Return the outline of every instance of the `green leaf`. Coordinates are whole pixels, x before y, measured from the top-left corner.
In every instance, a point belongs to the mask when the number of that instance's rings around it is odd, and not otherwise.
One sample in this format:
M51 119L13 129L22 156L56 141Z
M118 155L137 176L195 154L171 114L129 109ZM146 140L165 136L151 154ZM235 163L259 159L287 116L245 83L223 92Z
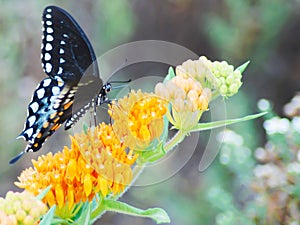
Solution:
M175 77L175 73L173 67L169 67L168 73L164 80L164 84L165 83L169 80L170 80Z
M76 224L81 225L90 225L91 210L91 206L90 204L86 204L84 207L84 208L81 213L79 218L76 222Z
M105 208L107 211L111 211L128 215L140 217L150 218L154 220L157 224L166 223L170 223L170 219L168 215L163 209L159 208L150 208L146 210L143 210L132 206L122 202L108 199L106 200L105 201Z
M51 222L51 225L67 225L72 224L72 222L65 219L61 219L61 218L54 217Z
M140 153L140 156L139 156L142 163L154 162L160 159L165 156L166 152L164 148L164 146L163 142L161 142L155 147L157 148L148 151L144 151Z
M169 121L167 117L165 115L163 118L164 124L164 128L162 133L160 139L162 142L166 142L167 138L168 138L169 128ZM169 105L168 107L170 107Z
M39 224L40 225L51 225L52 219L53 219L56 207L56 205L53 205L50 209L43 217Z
M48 187L43 190L40 194L36 196L37 199L42 200L44 198L51 188L51 185L48 186Z
M235 69L238 70L239 70L241 74L244 72L248 65L249 65L250 61L248 61L246 62L237 68Z
M211 130L211 129L220 127L233 124L236 123L242 122L258 118L268 113L269 112L264 112L256 114L253 115L249 115L241 118L225 120L212 122L204 123L200 123L190 130L190 132L194 132L207 130Z
M84 123L83 126L83 130L86 135L88 132L88 128L89 128L87 124Z

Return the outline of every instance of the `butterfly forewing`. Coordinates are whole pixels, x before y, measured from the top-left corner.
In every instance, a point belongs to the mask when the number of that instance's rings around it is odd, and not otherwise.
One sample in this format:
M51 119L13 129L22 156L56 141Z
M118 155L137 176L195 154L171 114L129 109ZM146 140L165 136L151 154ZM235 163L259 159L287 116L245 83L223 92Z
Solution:
M77 116L82 116L93 104L97 98L102 87L103 83L99 76L99 72L95 54L87 37L76 21L72 17L71 15L61 8L54 6L50 6L44 9L42 18L43 22L43 33L41 55L42 66L44 71L49 77L44 79L38 86L34 93L31 101L28 107L28 113L24 128L19 137L23 137L28 143L24 151L11 161L12 164L17 161L24 152L39 150L46 139L52 135L66 120L65 130L69 128L78 120Z
M72 16L63 9L53 6L48 6L43 13L43 27L42 50L41 59L42 57L42 65L46 74L50 76L60 75L65 81L74 82L78 82L81 78L83 74L89 67L89 75L99 77L98 67L95 54L89 41L85 34L76 21L71 17Z

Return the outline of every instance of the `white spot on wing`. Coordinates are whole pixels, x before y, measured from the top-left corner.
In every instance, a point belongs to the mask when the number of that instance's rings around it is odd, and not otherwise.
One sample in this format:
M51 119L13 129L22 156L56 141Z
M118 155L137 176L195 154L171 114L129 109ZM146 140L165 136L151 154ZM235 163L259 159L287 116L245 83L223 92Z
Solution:
M47 51L51 51L52 49L52 45L49 43L47 43L45 47L46 52Z
M51 55L47 52L47 54L46 52L44 58L47 62L48 61L51 59Z
M29 126L30 127L33 125L36 119L36 116L32 115L32 116L28 118Z
M53 25L51 24L53 23L49 20L45 22L47 23L46 24L49 26Z
M64 49L60 48L59 54L64 54Z
M47 80L46 78L43 82L43 87L48 87L50 85L51 81L51 80L49 77Z
M60 58L60 63L65 63L67 61L62 58Z
M54 28L48 27L46 29L47 34L48 33L53 33L54 32L53 29Z
M65 84L61 81L59 81L58 84L59 87L63 87L64 85Z
M33 133L33 128L30 128L23 133L28 135L28 137L31 137Z
M58 95L60 91L60 88L56 86L55 85L52 89L52 94L54 95Z
M48 20L49 19L52 17L50 14L46 14L45 16Z
M46 41L50 42L54 40L53 36L49 34L46 36Z
M36 94L37 92L37 97L40 99L44 97L45 91L45 90L46 89L42 88L38 90L37 90Z
M59 67L58 73L56 74L62 74L63 70L62 67Z
M36 102L32 102L34 103L30 104L30 108L32 109L33 113L36 113L37 112L39 108L39 104Z
M60 43L61 45L65 45L67 43L65 41L61 41Z
M55 76L55 79L58 81L63 82L63 79L59 76Z
M50 73L52 69L52 65L50 63L46 63L45 65L45 69L47 73Z
M56 96L52 96L51 98L50 96L50 102L54 102L57 98Z
M58 109L60 105L59 103L55 103L53 107L53 109Z
M50 9L49 7L47 10L48 13L51 13L52 11L51 7Z

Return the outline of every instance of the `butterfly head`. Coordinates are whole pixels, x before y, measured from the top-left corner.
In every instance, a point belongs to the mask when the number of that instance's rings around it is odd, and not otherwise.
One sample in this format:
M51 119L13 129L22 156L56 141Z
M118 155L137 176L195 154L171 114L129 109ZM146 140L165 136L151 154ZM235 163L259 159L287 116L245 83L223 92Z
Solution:
M112 88L112 87L111 83L108 83L104 85L103 86L102 88L105 93L105 94L109 94L107 93L110 92Z
M107 94L111 91L112 87L111 83L107 83L103 85L102 88L99 93L97 99L97 105L102 105L104 103L109 103L112 101L108 98Z

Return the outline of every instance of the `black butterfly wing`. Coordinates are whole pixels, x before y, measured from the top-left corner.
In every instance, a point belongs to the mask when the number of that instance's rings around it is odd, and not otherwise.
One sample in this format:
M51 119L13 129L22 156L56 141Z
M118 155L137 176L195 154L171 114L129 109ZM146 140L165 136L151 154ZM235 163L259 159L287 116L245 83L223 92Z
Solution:
M71 15L61 8L54 6L47 6L43 13L43 25L42 52L41 56L42 66L45 72L50 77L43 80L36 89L28 108L28 114L24 129L19 136L24 138L28 143L24 152L39 150L46 139L50 137L66 120L72 120L66 128L70 128L74 122L74 116L79 112L84 113L97 96L103 85L102 81L99 77L99 70L94 51L87 37L76 21L72 17ZM14 163L23 154L21 154L10 162Z
M63 116L67 119L86 106L90 103L92 99L96 97L103 85L102 81L99 77L99 69L94 51L87 37L79 25L67 11L55 6L49 6L44 10L43 17L43 25L42 56L42 65L45 72L50 76L58 75L66 82L66 86L70 88L70 92L67 93L66 101L73 100L76 93L75 101L72 106L73 109L70 115ZM63 106L64 101L62 101Z
M68 12L56 6L47 6L43 13L43 27L42 50L41 58L42 62L42 67L47 75L53 77L57 75L61 76L66 81L73 83L75 83L79 81L84 73L94 76L99 79L99 72L95 54L93 49L87 37L78 24Z
M24 138L28 143L25 150L26 152L31 150L36 151L41 147L43 143L55 130L53 127L59 127L61 124L57 123L60 119L60 115L61 115L57 109L59 106L59 98L61 94L65 89L65 83L58 75L53 78L49 77L42 80L36 89L34 93L31 101L28 106L27 112L28 116L24 126L24 129L19 136Z
M48 43L48 49L52 49L48 41L52 40L50 31L51 32L58 34L61 40L53 43L54 46L60 46L60 49L56 48L52 50L52 55L55 55L59 59L59 63L63 62L63 66L54 63L55 66L51 67L48 64L48 71L45 57L42 57L42 62L45 72L51 72L47 75L51 76L52 70L58 73L62 72L61 76L67 83L67 85L76 85L71 92L75 93L75 100L71 93L73 103L72 108L67 111L63 116L62 121L66 120L65 129L71 128L79 119L92 105L93 100L99 92L99 87L101 88L103 84L99 76L99 71L94 51L87 37L76 21L64 10L54 6L50 6L45 9L43 16L44 23L43 42L44 47L42 51L43 56L47 55L46 46ZM47 26L52 24L47 22L49 18L53 18L54 26ZM64 48L65 45L70 46L69 48ZM64 60L65 56L68 60ZM82 74L86 74L86 76L82 76Z

